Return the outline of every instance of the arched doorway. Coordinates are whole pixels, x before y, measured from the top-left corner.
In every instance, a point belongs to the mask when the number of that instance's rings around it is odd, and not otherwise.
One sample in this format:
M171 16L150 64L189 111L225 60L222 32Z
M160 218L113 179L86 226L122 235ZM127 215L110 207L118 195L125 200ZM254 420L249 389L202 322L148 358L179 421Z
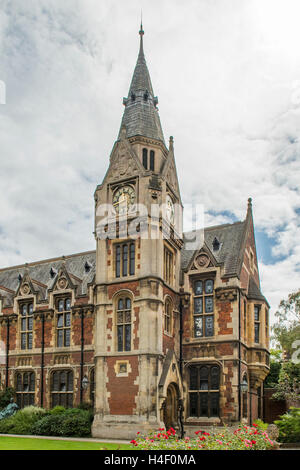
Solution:
M168 386L167 393L167 394L165 406L164 421L166 429L168 430L172 427L174 429L178 427L178 398L179 400L178 388L176 384L172 383Z

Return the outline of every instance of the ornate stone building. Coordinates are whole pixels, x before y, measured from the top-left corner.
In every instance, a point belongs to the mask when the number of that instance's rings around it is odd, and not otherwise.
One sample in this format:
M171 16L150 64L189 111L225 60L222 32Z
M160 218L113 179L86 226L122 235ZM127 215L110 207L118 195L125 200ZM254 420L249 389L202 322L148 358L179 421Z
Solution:
M95 228L96 250L9 268L0 269L0 337L2 348L0 355L0 387L14 386L19 406L31 404L47 407L58 405L74 406L82 402L91 402L95 408L93 436L126 438L135 436L137 432L163 426L184 427L188 433L201 426L244 421L249 422L262 415L262 383L269 370L269 343L268 304L260 289L251 202L249 198L245 221L206 228L199 245L190 250L189 239L191 234L181 234L181 226L174 225L174 207L182 208L172 136L166 146L158 113L157 105L143 51L143 31L141 27L139 53L128 95L123 101L125 108L118 138L113 147L107 172L102 183L95 190ZM143 204L147 211L139 220L138 237L128 237L127 229L131 222L130 209L136 204ZM98 226L107 227L111 221L116 221L115 237L98 237ZM153 203L167 206L166 212L150 218ZM104 204L112 204L116 210L114 219L100 211ZM123 224L124 207L128 216Z

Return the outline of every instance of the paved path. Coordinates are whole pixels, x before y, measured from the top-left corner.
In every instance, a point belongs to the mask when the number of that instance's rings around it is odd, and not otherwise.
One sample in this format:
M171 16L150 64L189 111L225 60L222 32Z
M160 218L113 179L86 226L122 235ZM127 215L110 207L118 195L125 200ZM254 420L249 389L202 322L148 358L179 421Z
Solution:
M121 440L105 439L83 438L62 437L48 436L23 435L5 434L0 434L0 440L2 436L3 437L10 437L19 438L42 439L55 440L85 442L103 443L124 444L129 444L130 442L131 441Z

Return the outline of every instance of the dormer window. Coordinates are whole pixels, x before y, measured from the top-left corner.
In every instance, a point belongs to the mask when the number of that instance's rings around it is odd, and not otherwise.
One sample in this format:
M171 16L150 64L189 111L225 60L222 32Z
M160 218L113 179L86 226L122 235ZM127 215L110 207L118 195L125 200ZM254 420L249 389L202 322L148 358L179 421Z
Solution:
M220 243L218 239L215 237L213 241L213 251L218 251L220 247Z
M84 266L86 274L87 272L88 274L91 270L92 266L87 260Z
M50 276L52 280L55 276L56 276L57 272L52 266L50 270Z
M134 102L136 98L136 95L133 93L131 93L131 100Z
M149 97L149 94L147 90L146 91L144 94L144 101L147 101Z

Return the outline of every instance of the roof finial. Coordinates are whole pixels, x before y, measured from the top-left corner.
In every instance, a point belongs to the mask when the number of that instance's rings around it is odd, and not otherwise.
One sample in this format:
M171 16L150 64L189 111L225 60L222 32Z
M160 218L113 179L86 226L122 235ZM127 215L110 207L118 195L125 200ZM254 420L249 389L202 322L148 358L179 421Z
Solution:
M141 11L141 20L140 31L139 32L140 36L143 36L144 34L142 20L142 8Z
M144 32L142 23L142 19L141 17L141 22L139 34L140 36L140 46L139 57L140 59L144 59L143 42L143 38Z
M250 196L248 199L247 213L247 217L251 215L252 213L252 199Z

